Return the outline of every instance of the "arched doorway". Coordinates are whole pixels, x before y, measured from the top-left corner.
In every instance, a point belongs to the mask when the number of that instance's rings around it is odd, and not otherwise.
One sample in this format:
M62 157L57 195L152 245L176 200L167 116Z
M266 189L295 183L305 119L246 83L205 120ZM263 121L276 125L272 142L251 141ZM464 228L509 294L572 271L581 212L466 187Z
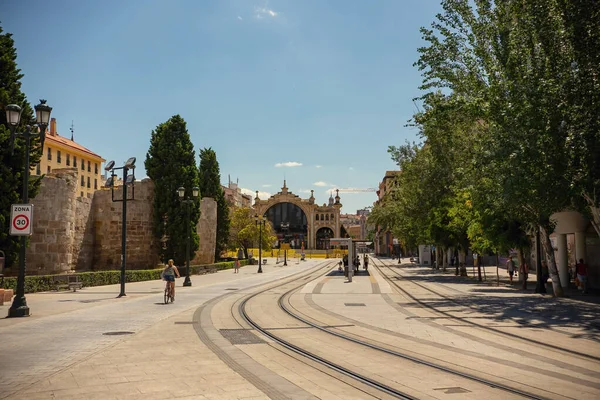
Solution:
M289 243L292 248L301 248L302 244L307 248L307 219L306 215L300 207L292 203L283 202L274 205L267 210L265 214L267 218L273 225L278 241L277 248L282 243Z
M329 248L329 239L333 238L334 234L333 230L327 227L324 227L319 229L316 233L316 249L319 250L325 250Z

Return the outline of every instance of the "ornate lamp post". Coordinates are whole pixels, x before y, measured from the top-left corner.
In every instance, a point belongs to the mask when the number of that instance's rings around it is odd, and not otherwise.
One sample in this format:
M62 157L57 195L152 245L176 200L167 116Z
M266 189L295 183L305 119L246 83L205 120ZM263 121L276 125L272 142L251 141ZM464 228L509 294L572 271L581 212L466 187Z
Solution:
M257 273L262 273L262 229L266 222L266 221L263 216L255 215L255 222L259 227L259 265Z
M125 272L126 268L126 229L127 207L127 200L134 200L135 165L136 159L135 157L130 157L122 167L114 167L115 163L114 161L110 161L105 167L105 171L110 171L111 175L105 183L105 187L111 187L111 198L113 202L122 202L122 223L121 246L122 250L121 259L122 263L121 267L120 290L119 298L125 296L125 281L126 276ZM121 199L115 199L114 194L114 187L116 175L114 171L119 169L123 169L123 195ZM132 185L132 195L130 199L128 197L128 185ZM129 170L134 170L130 175Z
M284 243L288 244L287 243L287 234L289 230L289 222L281 222L281 227L284 233ZM287 266L287 248L285 248L284 251L284 262L283 266Z
M40 104L35 106L37 127L39 127L39 132L34 128L29 125L25 127L25 132L20 133L16 132L16 127L19 125L21 116L21 107L15 104L6 105L6 119L11 132L11 151L14 151L14 145L15 137L23 137L25 140L25 160L23 176L23 188L22 203L29 203L28 193L30 154L31 138L38 136L40 137L42 152L45 139L45 134L50 118L52 108L46 105L46 100L40 100ZM9 310L8 317L18 317L29 316L29 308L26 301L25 294L26 254L26 235L22 235L20 239L19 264L19 271L17 281L16 294L13 302Z
M177 190L181 203L185 204L187 209L187 232L186 255L186 276L184 281L183 286L192 286L190 278L190 246L191 236L189 227L191 220L191 206L198 197L199 195L199 188L195 186L192 190L192 198L186 197L185 194L185 188L180 186Z
M163 234L160 240L162 245L163 253L165 253L164 264L166 265L168 262L166 255L167 244L169 240L169 238L166 232L166 228L168 220L168 215L166 214L164 215L163 216Z

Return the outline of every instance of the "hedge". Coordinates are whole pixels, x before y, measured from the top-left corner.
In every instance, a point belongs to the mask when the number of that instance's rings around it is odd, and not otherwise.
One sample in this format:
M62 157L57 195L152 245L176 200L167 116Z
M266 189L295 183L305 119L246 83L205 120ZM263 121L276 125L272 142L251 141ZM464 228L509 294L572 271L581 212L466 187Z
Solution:
M111 270L109 271L79 272L71 275L77 275L83 287L87 287L108 285L120 283L120 278L121 274L120 270ZM55 275L34 275L25 277L25 293L30 293L54 290L56 289L56 282L60 276L64 278L65 274L57 274ZM125 270L126 282L136 282L160 279L162 268L157 269L145 270ZM233 262L222 262L204 265L190 265L190 275L195 275L202 271L214 268L221 270L229 269L233 268ZM3 289L12 289L16 291L17 277L4 277ZM179 267L182 277L185 273L185 267ZM242 266L248 264L248 260L240 260Z

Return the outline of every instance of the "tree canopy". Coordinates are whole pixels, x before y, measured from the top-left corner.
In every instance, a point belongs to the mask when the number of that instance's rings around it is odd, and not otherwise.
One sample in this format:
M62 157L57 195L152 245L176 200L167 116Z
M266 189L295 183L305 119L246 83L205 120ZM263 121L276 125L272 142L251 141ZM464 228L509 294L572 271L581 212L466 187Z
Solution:
M551 271L555 264L548 236L553 229L552 214L565 209L575 209L590 216L599 235L600 217L598 213L600 186L600 3L593 1L550 0L546 1L443 0L443 10L429 28L420 29L426 44L419 49L420 57L415 64L423 74L421 101L424 109L413 117L411 123L420 130L421 145L390 146L389 152L401 169L397 187L389 201L380 203L373 211L375 217L386 222L396 234L411 243L433 243L443 247L472 247L484 252L525 246L527 234L540 227Z
M192 199L192 189L199 186L198 169L196 165L194 148L184 120L181 116L175 115L167 121L160 124L151 133L150 147L146 155L145 166L148 177L153 180L155 187L153 210L153 231L163 261L172 257L177 265L183 265L186 259L186 247L188 232L191 236L191 246L190 250L192 254L198 249L199 239L196 228L200 215L200 201L202 194L190 204L183 204L179 198L177 190L180 186L185 188L186 198ZM164 234L167 239L166 248L162 249L161 242ZM190 207L190 218L189 222L186 207Z
M11 33L4 33L0 25L0 110L0 168L0 226L0 247L6 254L6 268L16 265L20 243L17 236L10 236L10 215L11 205L22 202L23 177L25 165L25 145L23 140L17 138L14 143L14 154L11 150L11 133L6 121L5 107L9 104L18 104L22 110L20 123L15 132L24 132L26 125L35 125L35 119L32 108L21 90L21 80L24 76L17 66L17 53ZM35 138L31 140L30 159L30 166L33 167L39 163L42 151L39 140ZM39 188L41 177L32 177L29 182L29 197L34 198Z

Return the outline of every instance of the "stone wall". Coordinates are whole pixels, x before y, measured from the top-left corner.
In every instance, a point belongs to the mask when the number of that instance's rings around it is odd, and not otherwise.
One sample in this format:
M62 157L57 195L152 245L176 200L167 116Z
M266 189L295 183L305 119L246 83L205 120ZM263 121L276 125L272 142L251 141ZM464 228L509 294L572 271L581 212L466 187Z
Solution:
M126 244L126 269L143 269L154 268L158 261L157 244L152 235L152 202L154 191L154 184L150 179L145 179L140 182L136 182L133 189L128 187ZM93 230L94 237L93 258L93 270L112 270L121 268L122 238L122 229L123 201L113 202L110 189L95 192L93 204L94 223ZM115 200L121 200L123 196L122 185L114 190ZM134 193L134 200L130 199Z
M199 235L199 248L195 253L193 258L190 264L207 264L214 263L215 259L214 260L216 241L217 207L217 202L212 198L206 197L201 200L200 209L201 215L197 225L197 231Z
M76 168L56 169L42 179L39 194L31 201L33 205L32 235L27 253L27 274L40 274L59 273L68 271L73 268L78 257L78 252L74 249L80 246L75 245L77 235L76 220L77 208L78 173ZM85 207L80 207L81 219L87 220L89 215L89 207L87 208L88 216Z
M70 271L110 270L121 269L122 202L113 202L111 192L107 190L96 191L91 199L78 197L79 181L77 168L56 169L42 179L40 191L32 202L34 206L32 226L33 232L27 254L27 275L62 273ZM152 237L152 205L155 185L148 178L134 184L135 200L127 200L127 252L126 265L127 269L141 269L154 268L159 261L159 242ZM193 262L197 264L214 262L216 235L217 206L213 199L207 198L201 200L201 217L197 227L200 238L200 248L195 254ZM122 199L122 187L117 187L114 194L115 201ZM128 187L128 199L132 194L131 187Z

